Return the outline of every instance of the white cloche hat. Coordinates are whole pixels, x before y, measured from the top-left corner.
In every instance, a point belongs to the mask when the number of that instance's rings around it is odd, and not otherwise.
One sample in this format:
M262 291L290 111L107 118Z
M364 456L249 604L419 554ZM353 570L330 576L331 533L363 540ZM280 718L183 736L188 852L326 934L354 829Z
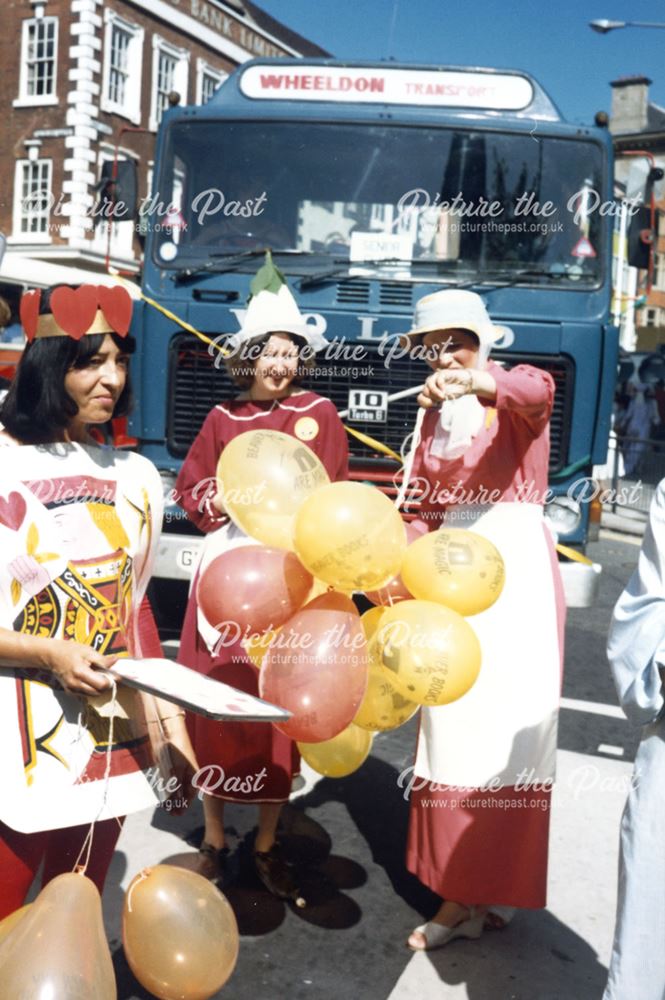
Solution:
M415 307L413 326L402 338L403 346L408 346L426 333L437 330L456 329L468 330L477 336L483 353L489 354L492 345L510 331L507 327L494 324L491 320L484 303L478 294L467 290L447 289L430 294L418 300Z
M270 251L266 251L266 260L253 279L250 286L251 297L240 330L228 338L227 346L233 354L241 348L271 333L283 332L302 338L314 352L324 349L329 343L318 330L303 317L282 273L273 263Z

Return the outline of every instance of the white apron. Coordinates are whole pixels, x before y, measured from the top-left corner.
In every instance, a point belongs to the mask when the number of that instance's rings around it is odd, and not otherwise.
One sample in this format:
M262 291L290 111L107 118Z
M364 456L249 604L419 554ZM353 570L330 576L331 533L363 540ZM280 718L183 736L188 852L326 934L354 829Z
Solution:
M488 508L462 508L450 513L445 526L467 528L491 540L503 557L507 575L503 592L493 608L467 619L480 640L482 655L481 673L472 689L458 701L442 707L423 708L415 768L416 775L441 785L484 788L494 780L493 787L528 787L554 778L560 679L560 661L554 584L541 507L530 503L500 503Z

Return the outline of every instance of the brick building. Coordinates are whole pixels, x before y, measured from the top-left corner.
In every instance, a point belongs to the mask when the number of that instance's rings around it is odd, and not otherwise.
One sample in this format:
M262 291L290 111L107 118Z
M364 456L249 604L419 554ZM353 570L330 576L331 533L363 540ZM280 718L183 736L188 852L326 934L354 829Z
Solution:
M246 0L77 0L3 0L3 30L0 40L0 111L3 125L0 143L0 231L7 236L6 260L0 272L5 274L32 259L102 271L109 240L107 224L93 225L103 163L113 158L116 140L122 157L135 159L139 167L140 197L148 196L155 136L162 115L175 91L183 103L204 103L235 66L255 56L327 55L324 51L281 24ZM141 250L132 221L113 223L110 241L112 265L137 271Z
M612 81L612 109L610 121L615 157L615 177L628 197L633 197L643 190L649 164L646 158L626 155L631 151L644 151L653 155L655 165L665 169L665 109L649 101L649 88L652 81L644 76L630 76ZM653 350L665 341L665 182L661 181L654 186L658 218L653 287L642 307L637 309L635 317L636 336L632 338L635 348L642 350ZM638 304L644 300L638 290Z

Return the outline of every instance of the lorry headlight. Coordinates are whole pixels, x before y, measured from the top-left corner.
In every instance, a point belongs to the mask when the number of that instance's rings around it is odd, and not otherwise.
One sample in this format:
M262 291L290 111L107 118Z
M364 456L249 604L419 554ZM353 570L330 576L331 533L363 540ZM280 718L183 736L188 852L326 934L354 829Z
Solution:
M566 496L558 496L545 504L545 515L558 535L567 535L575 532L581 523L582 513L580 503Z

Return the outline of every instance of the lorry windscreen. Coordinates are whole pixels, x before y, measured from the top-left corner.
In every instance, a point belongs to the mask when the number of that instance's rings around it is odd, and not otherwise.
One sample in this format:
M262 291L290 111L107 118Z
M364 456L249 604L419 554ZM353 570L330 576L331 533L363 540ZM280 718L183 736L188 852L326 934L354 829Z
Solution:
M501 131L399 125L266 121L175 122L168 127L156 190L144 204L145 225L153 232L152 255L159 268L180 269L222 255L265 246L299 252L321 270L320 254L362 267L363 261L403 261L402 277L421 276L423 269L449 277L526 272L525 283L536 284L559 273L566 283L597 285L603 275L606 219L613 207L603 199L603 149L592 141Z

